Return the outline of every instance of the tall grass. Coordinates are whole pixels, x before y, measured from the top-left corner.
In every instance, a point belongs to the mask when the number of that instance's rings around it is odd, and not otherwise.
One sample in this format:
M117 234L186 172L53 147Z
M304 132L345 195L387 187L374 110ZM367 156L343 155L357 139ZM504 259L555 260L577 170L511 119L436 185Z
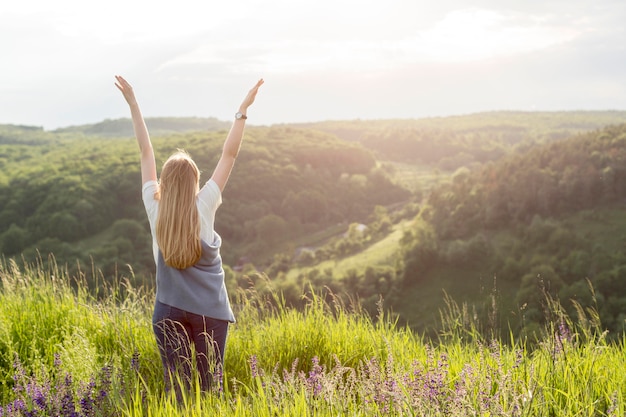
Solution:
M623 416L626 412L626 340L609 344L593 310L578 309L578 318L566 317L557 301L548 299L553 318L534 345L522 340L507 342L486 338L453 302L442 314L441 337L430 341L396 325L392 318L381 313L372 320L355 305L344 305L327 293L309 296L305 310L288 309L278 293L265 300L251 290L233 295L239 322L231 327L227 343L223 383L211 393L201 393L196 385L179 401L164 392L160 363L150 324L153 294L131 286L122 278L116 277L96 295L88 290L85 274L72 278L52 260L21 266L10 260L0 264L0 416L200 416L211 415L238 416L372 416Z

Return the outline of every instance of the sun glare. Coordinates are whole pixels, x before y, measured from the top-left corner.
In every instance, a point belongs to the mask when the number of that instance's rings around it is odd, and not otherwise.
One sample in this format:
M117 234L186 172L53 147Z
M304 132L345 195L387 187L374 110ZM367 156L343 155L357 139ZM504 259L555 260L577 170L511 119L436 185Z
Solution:
M541 25L527 16L521 16L513 14L508 15L490 10L457 10L450 13L430 29L418 35L413 46L417 55L427 60L431 60L448 62L453 61L469 61L487 59L500 55L508 55L541 49L570 40L578 34L570 30L564 30L560 28Z

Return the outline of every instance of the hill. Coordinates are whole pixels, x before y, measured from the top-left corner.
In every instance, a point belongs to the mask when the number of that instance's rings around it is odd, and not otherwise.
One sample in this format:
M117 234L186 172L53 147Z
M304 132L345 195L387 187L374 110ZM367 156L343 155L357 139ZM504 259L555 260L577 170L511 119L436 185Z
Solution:
M607 301L599 310L612 332L622 329L623 294L613 290L620 282L622 259L612 245L620 245L624 162L620 151L626 112L568 112L538 113L498 112L434 119L321 122L303 125L249 126L240 158L226 192L216 227L225 239L224 258L232 285L246 288L251 282L262 283L266 274L272 287L283 292L289 305L302 305L302 289L326 287L343 296L361 299L363 307L375 316L380 299L404 321L419 330L432 329L440 309L445 303L443 290L475 309L492 330L521 329L523 320L540 325L544 319L537 294L547 290L557 296L590 302ZM128 132L128 119L51 131L25 126L0 125L0 199L7 202L0 209L0 252L6 257L23 257L31 262L50 253L71 270L98 267L105 277L128 275L143 285L152 286L153 263L149 247L149 235L139 195L139 176L136 145ZM225 133L219 126L198 128L199 119L156 119L153 138L159 162L174 149L184 146L200 164L205 181L216 161ZM598 292L590 294L585 279L590 280Z
M226 130L230 128L230 123L225 121L221 121L216 118L182 117L148 117L144 119L152 136L160 136L175 133L193 132L202 130L207 131ZM55 133L62 133L81 134L89 136L118 137L132 137L134 133L131 119L127 118L119 119L108 119L98 123L60 128L53 131Z
M544 300L547 294L563 301L570 314L576 314L572 299L586 307L597 307L603 324L613 337L619 338L624 329L626 293L623 289L626 237L626 125L615 125L562 140L536 144L526 150L517 149L495 161L480 165L471 170L464 167L436 185L425 195L417 215L409 226L401 212L389 216L389 233L377 238L354 235L333 243L332 249L320 250L321 257L327 252L335 253L331 264L325 261L309 266L302 264L286 271L285 280L321 283L341 292L342 287L357 288L366 297L364 305L375 312L377 294L383 294L387 305L399 315L401 320L420 330L433 328L438 310L445 306L445 293L467 303L467 318L482 317L486 332L532 331L546 320ZM372 265L370 251L375 248L377 252L396 253L395 257ZM344 258L338 255L347 242L359 248L356 253ZM346 270L347 265L368 264L361 272ZM402 239L387 238L403 232Z

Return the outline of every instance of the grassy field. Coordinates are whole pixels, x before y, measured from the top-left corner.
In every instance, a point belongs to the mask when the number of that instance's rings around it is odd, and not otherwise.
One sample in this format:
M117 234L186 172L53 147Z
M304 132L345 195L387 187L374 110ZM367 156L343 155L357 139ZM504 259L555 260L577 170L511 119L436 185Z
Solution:
M292 268L287 274L287 278L293 279L301 274L305 274L310 270L314 268L322 271L327 269L331 269L335 277L340 277L344 275L351 269L362 270L364 266L393 265L397 258L398 254L399 242L404 232L411 222L403 221L393 226L393 231L382 239L369 246L364 250L352 256L348 256L337 260L329 260L320 262L311 267Z
M160 363L150 324L153 294L125 284L124 277L109 277L111 284L96 298L85 289L84 277L71 278L50 261L22 267L10 261L0 264L0 416L340 416L623 416L626 412L626 339L616 343L607 342L593 311L583 311L575 321L563 315L558 303L551 303L557 320L546 328L541 343L532 346L521 340L510 343L482 338L471 323L463 323L463 310L451 301L443 312L440 336L432 340L419 337L385 317L369 318L357 308L322 302L323 297L313 297L304 312L285 308L278 293L271 300L260 299L253 290L233 295L238 322L231 327L227 347L223 383L208 394L193 388L179 401L164 392Z

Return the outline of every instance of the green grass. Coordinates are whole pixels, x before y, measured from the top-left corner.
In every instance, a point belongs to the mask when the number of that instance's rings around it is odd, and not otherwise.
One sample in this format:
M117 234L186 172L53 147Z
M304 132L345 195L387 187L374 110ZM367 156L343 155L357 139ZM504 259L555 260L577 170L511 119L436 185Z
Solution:
M227 344L224 381L221 393L201 393L192 388L179 403L164 392L160 364L150 324L153 295L127 285L122 277L110 277L111 284L97 298L88 293L81 277L72 280L52 262L20 267L13 262L0 263L0 402L2 415L18 416L69 415L68 403L75 407L76 415L123 416L336 416L340 415L361 416L623 416L626 411L626 339L608 343L593 311L582 311L575 320L565 316L556 302L550 304L557 321L548 325L539 344L531 346L522 340L510 343L482 338L473 322L464 321L462 308L451 301L442 313L441 337L429 341L396 324L383 315L372 320L355 306L345 306L314 295L303 311L287 308L276 293L271 300L259 298L254 290L233 294L239 322L231 327Z
M366 266L389 265L393 265L397 259L400 239L402 238L404 231L409 227L410 222L405 220L395 225L390 233L382 239L369 246L362 252L336 260L330 260L319 262L315 266L294 268L290 269L287 273L287 278L292 279L313 269L317 269L321 271L328 269L332 269L334 277L340 277L344 275L351 269L359 270L364 270Z

